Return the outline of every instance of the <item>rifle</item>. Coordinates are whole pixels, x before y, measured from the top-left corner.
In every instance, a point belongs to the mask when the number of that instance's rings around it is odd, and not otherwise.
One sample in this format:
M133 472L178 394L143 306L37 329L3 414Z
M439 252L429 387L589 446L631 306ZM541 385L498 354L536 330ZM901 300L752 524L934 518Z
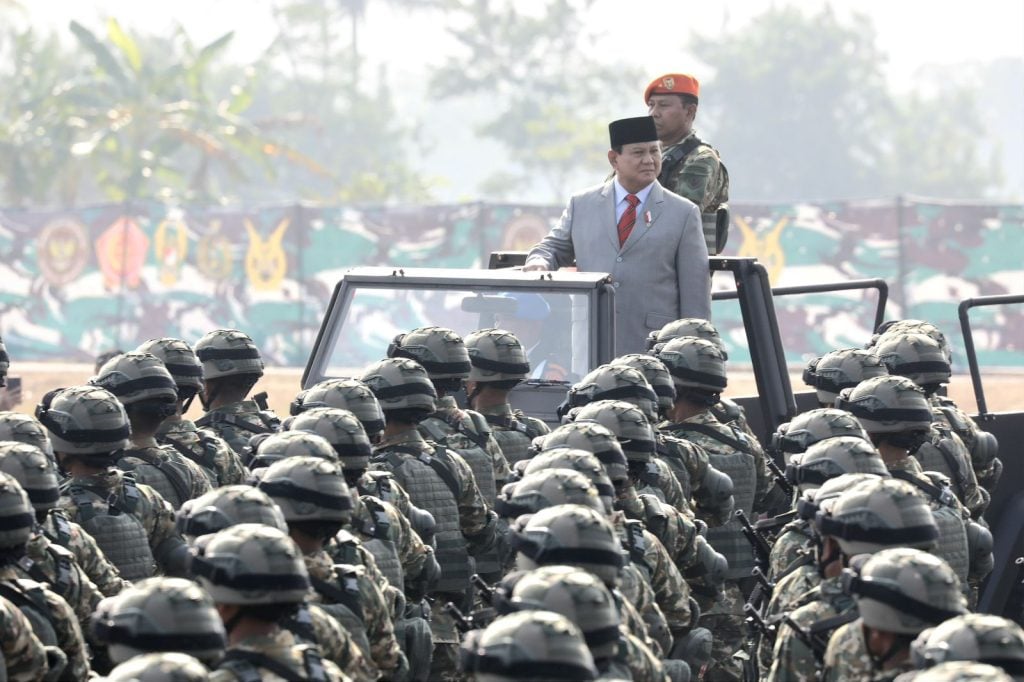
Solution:
M472 616L468 617L452 602L448 602L443 607L444 611L452 617L458 630L463 633L468 632L477 628L472 621Z
M494 606L495 596L495 589L481 578L479 574L473 574L470 578L472 585L476 588L480 595L483 602L492 607Z
M766 456L765 461L777 484L789 498L793 497L795 490L794 486L787 478L785 474L776 462L772 456Z
M769 565L771 548L767 540L750 522L743 510L736 510L734 514L741 524L743 533L746 538L751 545L756 563L762 572L767 571Z

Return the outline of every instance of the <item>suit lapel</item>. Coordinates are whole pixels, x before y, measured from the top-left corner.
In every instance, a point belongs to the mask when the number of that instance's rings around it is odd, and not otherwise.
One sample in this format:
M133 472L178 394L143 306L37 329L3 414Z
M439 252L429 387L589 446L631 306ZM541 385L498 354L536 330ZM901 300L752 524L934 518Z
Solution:
M632 231L621 250L622 254L628 251L646 236L647 232L652 229L661 213L664 201L664 191L660 184L655 182L644 204L638 207L636 222ZM648 212L651 219L649 224L646 219ZM617 227L616 229L616 245L617 243Z
M618 234L616 216L616 205L614 183L614 179L604 185L601 191L601 212L603 216L601 222L604 226L603 230L615 249L619 250Z

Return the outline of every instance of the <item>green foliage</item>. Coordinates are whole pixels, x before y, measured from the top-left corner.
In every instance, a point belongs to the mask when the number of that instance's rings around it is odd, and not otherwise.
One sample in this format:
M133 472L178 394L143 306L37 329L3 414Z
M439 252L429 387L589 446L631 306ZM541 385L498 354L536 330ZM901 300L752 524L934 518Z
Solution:
M730 35L694 36L692 51L715 70L715 79L703 85L697 124L719 148L730 170L732 200L802 200L884 196L912 192L932 196L981 196L985 188L998 179L987 160L981 160L973 147L981 131L972 91L963 89L927 99L917 95L898 97L890 93L882 72L886 56L877 48L874 28L867 16L857 14L843 21L828 6L811 15L792 7L774 8L751 20L747 27Z
M476 96L497 114L480 126L478 133L502 143L518 168L501 168L498 177L484 180L482 186L493 190L514 178L511 190L539 177L555 201L563 201L573 177L589 178L590 183L608 173L605 100L608 92L634 87L639 78L635 68L597 63L579 56L595 37L583 32L583 16L594 0L554 0L524 5L535 12L525 13L520 2L484 0L450 0L449 11L458 27L451 30L463 53L446 61L431 76L431 92L441 98Z

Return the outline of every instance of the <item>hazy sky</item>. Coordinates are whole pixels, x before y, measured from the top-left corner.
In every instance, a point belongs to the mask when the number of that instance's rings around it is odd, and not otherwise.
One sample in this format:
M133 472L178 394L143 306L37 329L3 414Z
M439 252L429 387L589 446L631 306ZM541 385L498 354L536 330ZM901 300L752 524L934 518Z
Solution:
M465 111L456 103L439 103L424 99L425 64L438 63L457 46L447 39L443 14L393 10L386 0L368 0L368 11L360 33L360 49L370 60L363 73L376 73L379 64L386 64L387 79L400 114L408 113L410 123L418 121L427 150L417 157L418 165L442 178L434 196L445 201L475 198L474 176L467 171L464 155L467 148L486 158L502 156L502 149L492 142L475 137L471 130L455 130L436 119L465 120ZM1024 0L975 0L968 4L946 0L833 0L830 4L840 16L863 11L874 20L880 49L888 56L886 72L892 86L899 91L915 88L915 76L922 66L982 63L1001 57L1024 58ZM689 71L704 81L713 75L685 48L693 31L703 36L729 35L772 6L796 5L811 13L825 4L814 0L712 0L701 3L681 0L595 0L587 19L590 32L600 37L585 51L603 61L617 59L642 67L651 77L664 72ZM162 32L178 21L197 42L206 42L231 29L236 33L230 56L243 63L256 59L277 33L270 9L275 0L181 0L160 3L150 0L20 0L34 23L46 23L63 31L72 18L98 29L102 19L115 15L125 27ZM608 119L644 113L640 95L647 76L634 92L608 93ZM542 0L517 0L516 6L524 12L542 5ZM1023 82L1017 93L1005 93L1006 97L1024 97ZM1002 141L1003 148L1018 149ZM347 25L341 35L347 40ZM1016 185L1012 172L1009 184Z

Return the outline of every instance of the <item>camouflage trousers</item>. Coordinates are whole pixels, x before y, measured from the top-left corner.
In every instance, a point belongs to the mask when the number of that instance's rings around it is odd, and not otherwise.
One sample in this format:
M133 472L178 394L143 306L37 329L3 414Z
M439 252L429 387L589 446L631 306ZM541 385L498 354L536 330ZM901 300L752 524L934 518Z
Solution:
M709 629L713 634L711 662L699 671L695 671L694 679L709 682L742 682L742 665L732 656L743 648L745 636L743 608L745 600L736 582L730 580L724 584L723 596L708 613L702 615L699 621L699 626Z
M459 645L454 643L435 642L432 659L429 680L440 682L462 682L466 679L458 672Z

